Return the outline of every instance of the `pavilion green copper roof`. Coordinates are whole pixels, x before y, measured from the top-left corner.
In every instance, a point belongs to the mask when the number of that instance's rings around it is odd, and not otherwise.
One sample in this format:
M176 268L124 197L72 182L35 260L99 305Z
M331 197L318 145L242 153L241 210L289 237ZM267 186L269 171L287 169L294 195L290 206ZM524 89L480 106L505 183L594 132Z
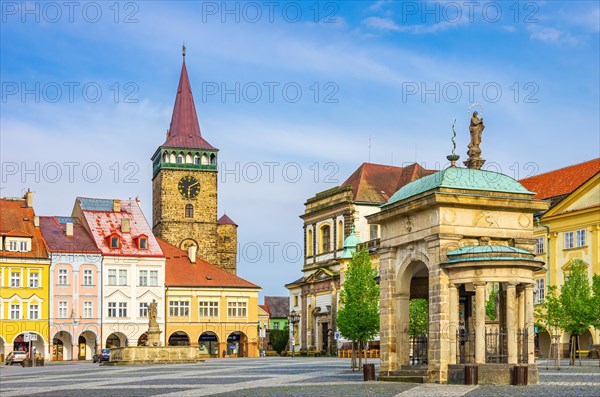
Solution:
M492 245L478 245L463 247L447 252L448 261L444 264L449 264L473 261L484 261L488 262L503 261L515 261L538 262L533 259L534 254L526 250L510 246Z
M532 253L526 250L514 247L509 246L493 245L479 245L475 246L470 246L462 247L448 252L447 254L448 256L468 254L476 254L505 253L526 254L528 255Z
M529 191L515 179L500 173L489 171L464 168L455 167L451 167L416 180L402 187L382 206L386 206L406 199L427 191L438 188L451 188L456 189L499 192L534 195L536 194Z
M353 254L356 250L356 246L360 243L360 239L356 235L354 230L354 226L352 226L350 235L344 240L343 246L344 250L340 258L343 259L351 259Z

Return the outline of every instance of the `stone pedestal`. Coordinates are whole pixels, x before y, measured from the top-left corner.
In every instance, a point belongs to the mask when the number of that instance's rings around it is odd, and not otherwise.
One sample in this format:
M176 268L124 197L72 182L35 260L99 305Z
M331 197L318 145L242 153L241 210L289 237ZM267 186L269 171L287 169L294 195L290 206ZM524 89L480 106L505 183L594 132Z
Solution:
M161 346L160 335L163 332L157 327L150 327L147 333L148 334L147 345L148 346Z

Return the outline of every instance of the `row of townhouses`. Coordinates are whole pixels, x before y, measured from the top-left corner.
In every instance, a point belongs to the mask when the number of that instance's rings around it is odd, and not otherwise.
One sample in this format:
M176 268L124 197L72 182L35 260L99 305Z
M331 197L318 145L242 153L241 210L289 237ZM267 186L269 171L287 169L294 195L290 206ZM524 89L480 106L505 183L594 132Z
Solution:
M35 353L47 359L64 360L90 359L100 348L144 345L148 326L148 305L155 300L163 345L198 345L202 354L213 357L234 356L258 356L261 333L258 326L269 316L257 305L260 287L237 276L237 224L226 215L217 218L217 149L208 143L201 134L186 66L185 53L171 121L165 141L152 155L152 227L140 209L139 200L102 199L77 197L70 216L37 216L34 211L32 191L21 198L1 198L0 206L0 359L11 351L35 349Z

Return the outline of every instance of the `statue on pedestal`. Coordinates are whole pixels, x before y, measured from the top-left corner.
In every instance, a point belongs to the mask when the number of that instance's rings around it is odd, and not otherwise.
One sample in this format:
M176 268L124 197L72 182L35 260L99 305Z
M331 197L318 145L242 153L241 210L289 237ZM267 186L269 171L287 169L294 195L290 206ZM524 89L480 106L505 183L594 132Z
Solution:
M472 115L469 128L471 140L468 146L468 153L469 159L463 163L469 168L476 169L480 169L485 161L480 157L481 153L480 145L482 137L482 133L485 127L483 122L483 118L478 118L478 112L474 111Z
M157 321L157 303L154 299L148 306L149 328L147 332L148 336L147 345L150 346L160 346L161 344L160 339L160 335L162 332Z

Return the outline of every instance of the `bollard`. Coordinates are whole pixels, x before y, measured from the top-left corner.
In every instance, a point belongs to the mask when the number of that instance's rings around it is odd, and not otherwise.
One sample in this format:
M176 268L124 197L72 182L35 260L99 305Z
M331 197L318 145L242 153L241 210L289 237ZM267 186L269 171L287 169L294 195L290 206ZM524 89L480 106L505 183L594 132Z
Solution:
M374 381L375 379L375 364L364 364L363 367L363 371L364 381Z
M464 384L467 385L477 385L478 383L478 367L475 365L465 365Z
M513 374L513 385L517 385L521 386L529 384L528 383L528 366L526 365L517 365L514 367Z

